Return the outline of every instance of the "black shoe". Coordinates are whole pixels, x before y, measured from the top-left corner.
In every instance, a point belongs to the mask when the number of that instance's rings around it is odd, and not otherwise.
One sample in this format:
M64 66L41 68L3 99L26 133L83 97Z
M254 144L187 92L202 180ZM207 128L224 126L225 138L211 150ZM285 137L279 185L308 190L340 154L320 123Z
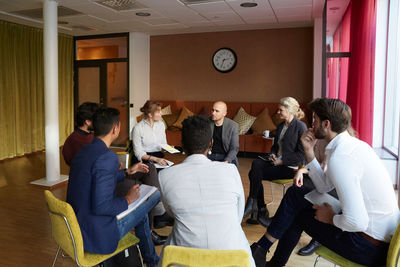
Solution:
M252 212L257 212L257 203L256 199L249 197L248 198L245 207L243 217L244 218L248 217Z
M266 255L268 251L269 250L266 250L257 243L256 242L251 245L251 247L252 255L255 262L256 267L264 267L266 264Z
M302 256L308 256L314 253L316 249L320 247L321 245L320 243L313 239L309 242L309 244L302 248L298 251L298 254Z
M166 242L167 238L167 236L163 236L158 234L154 231L151 231L152 240L155 246L162 245Z
M174 220L171 216L170 217L166 211L164 214L158 216L154 216L154 220L153 227L156 229L162 228L166 226L172 226L174 222Z
M257 219L260 224L266 228L268 227L271 222L271 218L269 218L269 212L267 208L266 207L262 207L261 209L260 207L258 214Z

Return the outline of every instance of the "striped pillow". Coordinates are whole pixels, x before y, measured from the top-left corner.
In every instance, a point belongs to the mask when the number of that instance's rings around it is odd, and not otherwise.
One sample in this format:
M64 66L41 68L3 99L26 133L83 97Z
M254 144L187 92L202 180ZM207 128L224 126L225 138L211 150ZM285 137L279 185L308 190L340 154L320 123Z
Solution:
M250 128L253 124L256 119L257 118L246 113L244 109L241 106L239 110L233 119L237 124L238 122L239 131L239 135L242 135L247 133Z

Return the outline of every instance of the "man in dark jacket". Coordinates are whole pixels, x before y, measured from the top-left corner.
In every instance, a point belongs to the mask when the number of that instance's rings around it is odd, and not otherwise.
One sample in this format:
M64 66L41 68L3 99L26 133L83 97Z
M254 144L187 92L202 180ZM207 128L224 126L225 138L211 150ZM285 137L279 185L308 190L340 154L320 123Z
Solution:
M226 117L227 111L227 104L221 101L217 101L213 105L210 124L213 134L213 145L208 156L209 159L216 161L221 161L234 164L238 166L237 154L239 149L239 145L238 124L232 120Z
M104 108L96 112L93 118L94 138L93 142L81 148L71 161L70 175L67 192L67 202L71 204L76 214L81 229L85 251L100 254L108 254L114 252L118 245L119 240L133 228L140 241L139 245L143 254L144 260L147 266L155 266L159 260L155 251L151 236L147 214L160 200L160 194L157 190L150 198L129 214L118 221L116 216L127 209L129 204L135 201L139 196L139 185L133 186L124 197L116 197L116 184L124 179L125 171L119 169L117 155L109 148L112 142L117 139L120 131L119 111L112 108ZM148 166L139 162L127 170L128 175L138 172L148 172Z

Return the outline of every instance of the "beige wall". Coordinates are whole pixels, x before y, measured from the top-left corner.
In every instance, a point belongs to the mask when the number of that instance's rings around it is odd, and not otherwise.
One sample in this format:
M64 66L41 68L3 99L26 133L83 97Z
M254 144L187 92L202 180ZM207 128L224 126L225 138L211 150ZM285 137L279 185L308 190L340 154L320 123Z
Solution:
M176 35L154 36L150 37L150 99L171 100L203 100L207 101L219 99L231 101L275 102L285 96L293 96L301 102L306 102L312 99L313 87L313 28L293 28L289 29L260 30ZM238 59L237 67L231 72L224 74L217 71L213 67L211 59L214 52L221 47L230 47L236 52Z

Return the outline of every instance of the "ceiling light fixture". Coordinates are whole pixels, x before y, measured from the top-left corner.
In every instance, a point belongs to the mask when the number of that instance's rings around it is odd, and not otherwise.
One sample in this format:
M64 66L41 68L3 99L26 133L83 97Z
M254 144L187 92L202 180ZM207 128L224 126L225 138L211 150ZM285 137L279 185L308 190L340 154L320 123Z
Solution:
M150 13L146 12L136 12L138 13L134 13L138 16L146 17L152 15Z
M241 3L240 6L243 7L248 8L255 7L259 4L252 2L243 2L245 3Z

